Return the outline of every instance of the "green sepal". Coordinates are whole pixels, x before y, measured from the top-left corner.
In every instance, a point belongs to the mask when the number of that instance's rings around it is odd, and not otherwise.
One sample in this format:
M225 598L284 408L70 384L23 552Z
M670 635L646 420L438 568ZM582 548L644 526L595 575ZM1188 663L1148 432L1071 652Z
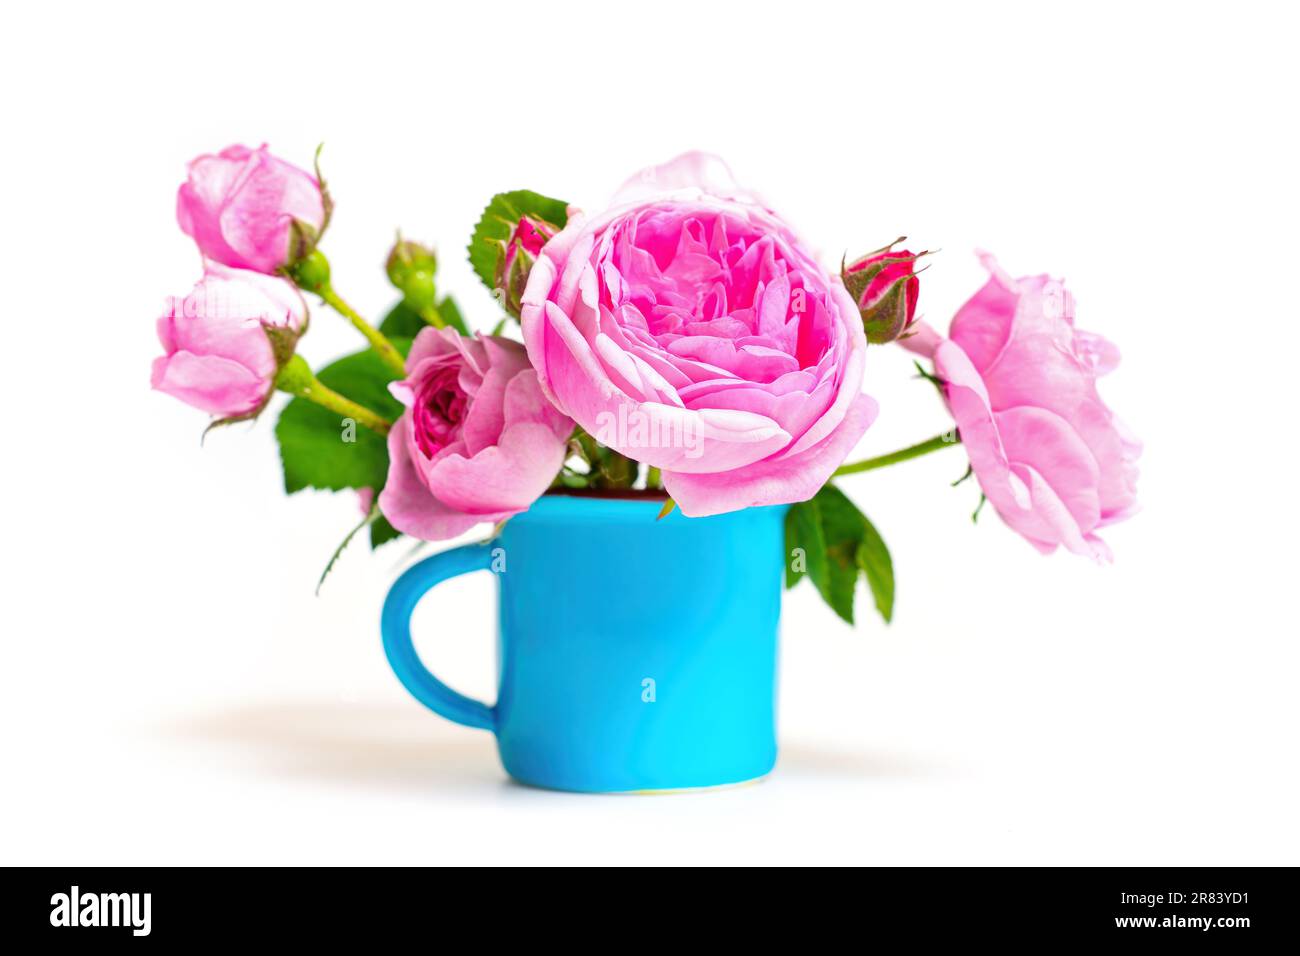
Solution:
M907 276L896 280L874 304L861 312L865 332L868 342L874 344L886 344L899 338L907 328L907 287L913 276Z

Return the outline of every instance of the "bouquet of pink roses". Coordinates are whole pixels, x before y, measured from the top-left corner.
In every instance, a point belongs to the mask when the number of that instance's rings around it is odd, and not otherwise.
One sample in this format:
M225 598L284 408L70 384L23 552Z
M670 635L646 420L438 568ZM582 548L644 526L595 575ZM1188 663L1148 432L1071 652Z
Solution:
M872 524L831 480L962 443L982 494L1001 518L1045 554L1060 547L1101 560L1110 556L1097 531L1134 511L1138 445L1099 398L1095 380L1118 364L1114 345L1073 325L1073 302L1060 281L1043 276L1012 278L986 255L989 280L955 315L946 338L916 318L919 257L894 243L828 272L778 214L737 184L716 157L691 153L633 176L603 211L592 214L528 190L494 195L469 240L469 262L503 309L474 332L453 299L438 288L435 252L402 238L387 255L387 274L402 297L379 324L371 324L339 296L320 246L333 205L323 180L260 149L236 146L194 160L178 195L177 220L202 253L205 273L188 296L173 300L157 326L165 354L154 362L152 385L210 414L214 426L260 417L277 389L293 396L276 423L287 493L309 488L356 491L361 497L367 526L373 548L401 535L437 541L526 512L542 495L657 496L692 519L766 505L791 505L786 517L786 586L807 575L839 615L852 622L855 585L864 576L882 616L891 617L895 578L888 550ZM890 455L844 464L879 410L863 389L866 351L893 342L918 354L953 416L955 430ZM364 336L367 348L313 371L298 349L309 321L304 291L340 314Z

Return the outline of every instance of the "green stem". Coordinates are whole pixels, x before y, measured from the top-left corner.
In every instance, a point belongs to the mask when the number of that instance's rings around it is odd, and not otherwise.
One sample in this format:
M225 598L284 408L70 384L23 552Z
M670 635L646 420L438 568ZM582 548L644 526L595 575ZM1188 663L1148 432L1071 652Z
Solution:
M370 409L332 390L318 381L307 364L300 356L294 355L280 371L275 380L276 387L289 394L310 401L338 414L344 418L351 418L365 427L381 435L387 435L392 424Z
M331 285L326 284L315 290L322 300L347 319L368 340L384 362L401 377L406 376L405 361L401 354L387 338L370 324L333 290Z
M888 454L841 466L833 473L833 477L841 476L871 470L890 465L927 454L934 451L960 443L960 436L954 431L939 435L925 441Z

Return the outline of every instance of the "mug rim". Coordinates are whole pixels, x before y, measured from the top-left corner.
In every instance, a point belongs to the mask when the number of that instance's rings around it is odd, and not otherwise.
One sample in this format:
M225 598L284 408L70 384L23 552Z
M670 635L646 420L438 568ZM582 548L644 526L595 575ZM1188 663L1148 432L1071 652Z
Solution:
M773 511L783 516L790 505L751 506L707 518L688 518L677 508L661 517L663 505L669 499L666 493L631 489L620 494L588 494L568 492L549 492L534 502L529 509L511 518L505 527L518 523L580 521L610 523L622 521L649 522L669 522L698 521L729 518L733 520L755 513Z
M668 495L657 493L633 493L633 495L586 495L567 493L547 493L532 504L529 509L511 519L511 523L520 521L573 518L607 520L623 518L655 518L663 508Z

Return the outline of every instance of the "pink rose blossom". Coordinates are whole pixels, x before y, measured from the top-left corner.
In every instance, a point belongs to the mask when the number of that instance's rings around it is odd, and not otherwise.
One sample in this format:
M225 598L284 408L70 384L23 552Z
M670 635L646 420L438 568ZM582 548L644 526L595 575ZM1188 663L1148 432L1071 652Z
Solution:
M416 337L407 360L407 379L389 385L392 392L407 408L388 434L390 464L387 482L379 497L380 510L397 530L429 541L451 538L482 522L498 522L525 510L546 491L563 464L573 423L553 407L543 394L521 344L495 336L462 337L451 328L426 328Z
M285 279L210 263L204 276L185 299L170 299L168 311L157 323L158 334L166 354L153 362L152 387L219 417L236 417L260 410L271 393L279 365L268 333L286 332L289 341L302 331L307 317L307 308L296 288Z
M988 255L981 257L992 275L985 285L954 317L947 340L919 322L920 334L904 342L912 349L932 356L975 475L983 491L1002 519L1045 554L1061 546L1099 561L1109 561L1112 553L1096 532L1136 511L1136 462L1142 447L1099 398L1095 380L1118 366L1118 350L1102 337L1075 329L1073 300L1060 281L1041 276L1012 279Z
M752 196L736 187L722 161L694 152L633 177L616 196L612 208L591 218L572 210L567 226L545 246L532 269L523 299L522 325L529 356L548 395L599 441L632 458L662 468L664 486L688 516L712 515L751 506L796 502L812 497L855 445L876 414L876 402L861 393L866 343L858 311L839 278L828 275L787 225Z
M292 249L295 221L313 244L325 224L326 208L320 185L314 176L270 154L265 146L253 150L235 144L216 155L203 155L190 162L188 180L178 189L177 216L181 229L195 240L204 257L229 266L271 274L309 249Z

